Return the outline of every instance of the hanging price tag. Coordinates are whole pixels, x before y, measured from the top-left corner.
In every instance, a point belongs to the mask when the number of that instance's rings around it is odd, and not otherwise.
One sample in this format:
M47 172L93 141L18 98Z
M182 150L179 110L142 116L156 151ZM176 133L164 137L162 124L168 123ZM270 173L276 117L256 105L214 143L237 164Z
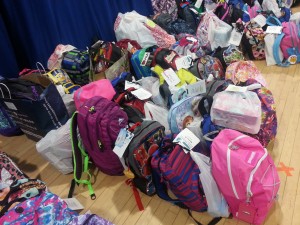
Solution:
M127 130L128 129L122 128L119 133L119 134L115 143L115 148L114 146L113 152L118 155L119 158L122 158L124 153L125 152L127 148L134 136L135 135Z
M177 75L173 69L169 68L170 69L165 70L162 74L163 77L169 86L176 86L179 82L180 84L180 80Z
M229 44L232 44L236 46L239 46L241 42L243 33L239 32L235 29L233 29L231 33L230 39L229 40Z
M183 147L185 152L186 152L187 154L188 150L192 150L200 141L198 137L191 131L187 128L184 129L184 130L179 133L173 141L173 142L178 144L182 146Z
M206 88L205 81L203 80L201 80L193 84L187 85L187 88L186 86L188 96L194 96L205 93L206 92Z

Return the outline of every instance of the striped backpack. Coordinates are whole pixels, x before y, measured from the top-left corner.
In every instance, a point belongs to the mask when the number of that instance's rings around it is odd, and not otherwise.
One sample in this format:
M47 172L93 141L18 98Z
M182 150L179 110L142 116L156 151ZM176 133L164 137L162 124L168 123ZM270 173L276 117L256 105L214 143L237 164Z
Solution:
M188 208L188 209L200 212L207 210L207 204L201 182L199 178L200 171L198 166L193 160L190 155L185 153L180 145L174 145L171 138L168 135L163 141L160 149L153 154L151 161L152 171L152 175L158 196L163 199L183 208ZM178 199L174 200L169 196L167 191L169 188Z

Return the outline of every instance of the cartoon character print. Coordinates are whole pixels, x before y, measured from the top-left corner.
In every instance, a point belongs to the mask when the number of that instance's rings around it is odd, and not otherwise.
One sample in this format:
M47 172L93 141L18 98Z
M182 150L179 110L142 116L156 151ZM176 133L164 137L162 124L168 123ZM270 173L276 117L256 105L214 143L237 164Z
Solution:
M198 70L200 77L201 77L206 80L210 74L212 74L216 80L224 77L224 72L223 67L221 63L217 58L207 55L205 56L200 58L198 64Z
M140 171L142 175L146 178L150 176L151 176L151 170L149 165L152 154L158 149L160 144L163 139L164 133L163 129L159 129L156 133L152 134L151 133L147 139L146 137L146 141L141 144L134 152L134 156L138 164L138 168L140 168Z

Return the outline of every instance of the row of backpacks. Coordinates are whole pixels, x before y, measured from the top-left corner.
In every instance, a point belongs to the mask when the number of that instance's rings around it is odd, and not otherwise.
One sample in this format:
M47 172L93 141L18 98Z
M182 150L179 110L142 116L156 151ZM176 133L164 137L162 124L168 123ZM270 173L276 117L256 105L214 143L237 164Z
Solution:
M178 16L173 13L171 17L162 13L150 19L135 12L119 14L114 25L114 29L118 43L99 41L92 45L88 51L81 51L70 45L58 45L48 61L48 71L38 64L38 69L23 72L20 78L13 80L1 80L2 104L7 112L29 137L37 141L37 150L46 158L65 173L72 172L74 163L74 179L72 187L77 183L86 184L94 200L95 196L90 179L80 180L82 173L90 173L87 169L90 160L103 172L109 175L126 175L132 188L136 188L148 195L158 194L158 196L178 206L199 212L207 210L214 217L226 217L231 213L236 218L255 224L261 224L266 216L278 191L279 179L273 162L265 149L275 138L277 130L277 121L274 100L263 76L252 61L245 60L245 51L250 59L261 59L264 51L259 50L257 38L261 33L258 28L244 32L246 26L253 28L251 23L245 25L243 21L237 22L234 28L217 17L216 11L211 11L216 6L227 7L225 3L206 4L207 11L199 16L197 7L190 2L179 2L172 5ZM254 7L248 3L237 11L237 19L245 20L245 9ZM268 11L269 25L286 18L278 18ZM234 31L245 34L239 36L240 42L236 40ZM166 190L172 191L178 199L172 199ZM243 4L228 2L230 7ZM245 46L250 43L250 52ZM68 170L62 170L68 166Z

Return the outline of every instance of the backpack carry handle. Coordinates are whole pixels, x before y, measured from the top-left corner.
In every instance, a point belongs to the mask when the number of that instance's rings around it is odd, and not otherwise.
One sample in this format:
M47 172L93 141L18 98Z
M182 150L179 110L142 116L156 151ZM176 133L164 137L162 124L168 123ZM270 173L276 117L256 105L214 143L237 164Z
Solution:
M68 198L72 198L75 187L75 184L86 184L88 188L90 195L91 199L94 200L96 199L96 196L92 187L91 180L90 182L91 176L91 175L88 170L89 158L88 154L85 151L82 147L78 140L77 131L77 127L78 125L77 120L77 116L78 112L76 110L73 115L71 119L70 129L70 133L72 146L73 164L74 168L74 178L71 183L71 186L69 191ZM88 180L82 180L80 179L82 175L82 171L87 174L88 176ZM84 169L82 170L82 154L84 157Z
M3 83L0 83L0 85L4 86L7 90L9 94L9 98L12 99L10 90L9 89L7 85ZM1 95L2 93L2 98L5 98L4 94L0 86Z
M210 112L212 105L213 101L213 97L212 97L208 95L207 96L203 96L200 101L198 105L198 109L200 113L202 116L203 117L205 115L209 115L210 113ZM205 104L205 100L207 100L208 105L208 109L206 109Z

